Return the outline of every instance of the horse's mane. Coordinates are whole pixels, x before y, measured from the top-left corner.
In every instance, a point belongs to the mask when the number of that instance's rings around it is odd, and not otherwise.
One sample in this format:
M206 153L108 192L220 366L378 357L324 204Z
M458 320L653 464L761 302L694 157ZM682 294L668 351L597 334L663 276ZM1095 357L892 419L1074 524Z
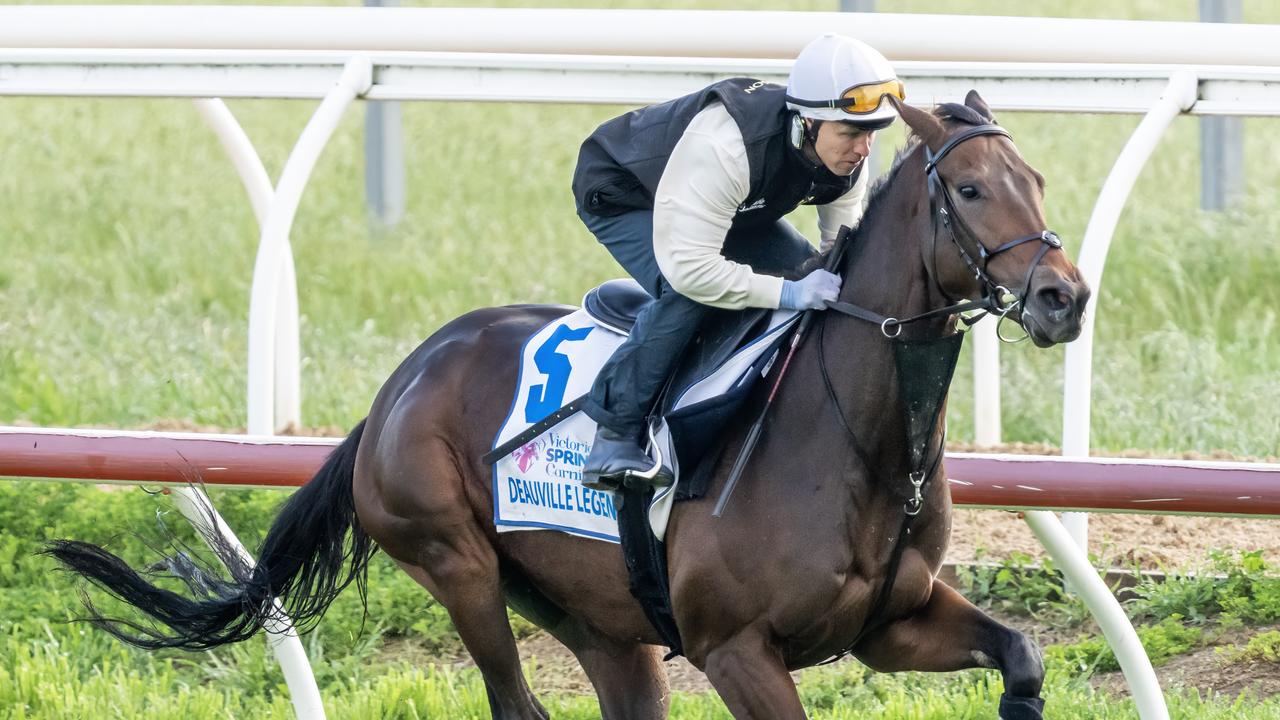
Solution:
M978 110L968 105L957 103L944 103L934 109L933 114L943 121L951 121L955 124L980 125L997 123L994 118L983 114Z

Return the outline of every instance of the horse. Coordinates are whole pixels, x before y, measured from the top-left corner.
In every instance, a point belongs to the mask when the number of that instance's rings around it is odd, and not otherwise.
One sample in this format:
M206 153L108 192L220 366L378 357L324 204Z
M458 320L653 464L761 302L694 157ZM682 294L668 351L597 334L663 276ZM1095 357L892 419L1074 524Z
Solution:
M1026 163L976 91L963 101L925 110L894 101L912 136L876 189L837 269L844 278L839 305L852 314L823 311L797 352L734 498L722 517L712 517L711 502L724 488L730 463L743 444L749 418L734 419L705 497L675 504L665 536L671 606L687 660L705 673L735 718L806 718L790 672L847 652L878 672L998 668L1005 684L999 714L1008 720L1042 717L1043 664L1038 647L1024 635L995 621L936 578L950 538L951 500L941 460L944 428L934 421L924 434L934 456L927 467L912 462L889 336L908 326L919 337L949 336L958 326L954 309L987 297L987 306L1019 324L1037 347L1070 341L1078 335L1090 291L1052 233L1044 231L1043 177ZM572 650L593 685L605 719L650 720L667 717L669 696L660 637L628 590L628 575L619 546L551 531L495 532L490 468L481 462L506 414L517 379L518 350L531 334L574 309L566 306L519 305L475 310L447 323L412 352L381 387L368 412L307 484L285 501L250 569L230 556L231 581L168 565L187 580L194 597L159 589L103 548L70 540L55 541L45 552L151 617L146 624L91 614L88 620L126 641L145 648L209 648L249 638L275 610L274 596L302 630L314 625L337 594L354 580L363 595L367 560L380 548L445 607L484 681L493 718L543 720L549 717L526 683L506 610L510 604Z

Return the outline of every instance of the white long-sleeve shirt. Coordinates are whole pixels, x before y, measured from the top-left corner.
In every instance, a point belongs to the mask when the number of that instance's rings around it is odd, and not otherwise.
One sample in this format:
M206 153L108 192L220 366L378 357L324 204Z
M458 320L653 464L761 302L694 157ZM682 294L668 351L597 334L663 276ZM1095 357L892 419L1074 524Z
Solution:
M750 266L728 260L720 254L734 217L749 194L750 171L744 139L738 126L720 102L709 104L693 118L674 148L656 189L653 215L655 256L660 270L676 292L704 304L729 309L751 307L778 308L783 279L755 273ZM820 233L824 247L833 241L841 225L855 226L862 213L868 173L864 172L850 190L834 201L817 207Z

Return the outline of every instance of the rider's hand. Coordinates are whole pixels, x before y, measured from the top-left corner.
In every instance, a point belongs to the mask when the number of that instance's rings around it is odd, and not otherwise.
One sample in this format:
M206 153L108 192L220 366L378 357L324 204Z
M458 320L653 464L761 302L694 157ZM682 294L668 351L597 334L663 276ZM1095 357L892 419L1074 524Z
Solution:
M795 310L824 309L828 303L837 300L841 286L841 278L837 275L819 268L798 281L784 281L779 304L780 309Z

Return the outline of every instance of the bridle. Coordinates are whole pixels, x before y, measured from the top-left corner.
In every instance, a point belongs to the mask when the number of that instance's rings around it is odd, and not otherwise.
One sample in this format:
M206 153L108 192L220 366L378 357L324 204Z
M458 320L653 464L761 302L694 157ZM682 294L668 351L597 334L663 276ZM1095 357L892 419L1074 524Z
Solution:
M1029 293L1033 273L1049 250L1063 247L1057 234L1050 230L1044 230L1003 243L993 250L987 250L957 211L946 184L938 173L938 165L955 147L972 138L987 135L1000 135L1011 139L1010 132L995 124L985 124L971 127L949 138L936 153L924 143L925 169L933 228L928 249L924 254L926 269L932 281L950 305L907 318L887 317L845 302L836 302L828 305L829 309L878 324L886 337L897 337L902 325L936 316L976 311L978 315L964 319L966 324L972 324L986 312L1004 319L1013 309L1024 307ZM955 296L943 287L936 269L939 235L946 233L964 262L982 287L982 297L978 300L954 301ZM1039 241L1041 246L1026 271L1020 292L1015 292L993 280L986 270L991 258L1027 243ZM956 225L963 231L957 235Z
M946 233L969 269L982 286L983 299L990 301L988 311L1002 318L1015 308L1024 306L1028 296L1033 273L1049 250L1063 247L1058 234L1047 229L1003 243L993 250L987 250L957 211L947 186L938 173L938 165L953 148L972 138L987 135L997 135L1012 139L1008 131L996 124L985 124L969 128L949 138L936 153L924 145L925 167L933 227L929 250L925 254L926 269L943 296L951 301L952 297L938 279L936 268L937 242L940 232ZM1027 269L1019 292L1014 292L993 280L987 272L989 261L998 255L1027 243L1038 241L1042 244ZM974 250L968 249L954 230L958 225Z

